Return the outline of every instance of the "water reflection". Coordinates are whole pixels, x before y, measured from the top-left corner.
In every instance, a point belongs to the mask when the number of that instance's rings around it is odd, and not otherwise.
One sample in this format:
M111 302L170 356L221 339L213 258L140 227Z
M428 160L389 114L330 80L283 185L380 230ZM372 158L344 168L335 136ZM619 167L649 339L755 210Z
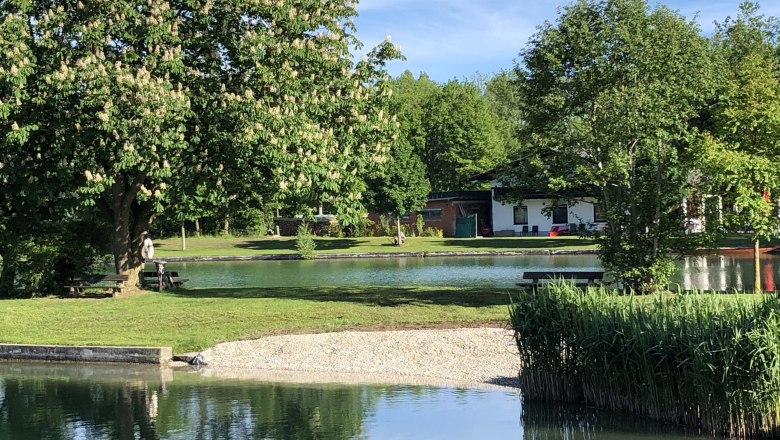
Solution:
M148 439L292 439L515 438L536 439L673 439L688 438L676 427L632 419L616 413L598 412L575 406L559 407L522 403L516 390L482 390L390 385L302 385L213 379L194 373L177 373L157 368L133 368L99 365L0 363L0 439Z
M735 290L753 290L754 270L752 255L709 255L684 257L679 263L680 269L673 279L684 290L692 289L724 291ZM780 268L780 258L776 255L766 254L762 256L760 270L763 290L772 291L776 290L776 279L780 280L778 276Z
M245 382L208 380L196 374L178 374L175 381L169 370L142 369L143 379L138 376L128 380L127 372L132 369L97 366L94 373L86 373L91 367L56 366L46 373L47 364L0 364L0 383L5 391L0 402L0 439L71 439L78 438L101 439L248 439L259 438L282 439L348 439L361 436L366 409L372 406L381 390L356 387L312 387Z
M522 420L525 427L524 440L590 440L661 439L676 440L705 438L676 425L656 423L650 423L646 420L619 412L613 412L569 404L556 404L533 402L523 402L523 409Z

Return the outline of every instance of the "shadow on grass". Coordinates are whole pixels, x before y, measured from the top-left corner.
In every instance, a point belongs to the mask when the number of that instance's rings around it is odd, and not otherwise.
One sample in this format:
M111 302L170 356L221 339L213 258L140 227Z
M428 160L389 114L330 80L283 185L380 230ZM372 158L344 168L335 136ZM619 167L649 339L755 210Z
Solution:
M544 237L524 237L522 238L493 238L471 239L450 239L443 242L443 246L451 246L464 247L478 249L482 248L501 249L538 249L542 250L550 248L567 247L580 247L595 246L595 241L591 239L579 239L567 238L563 239Z
M236 247L246 249L265 251L279 251L283 250L288 251L296 251L296 246L294 238L289 240L250 240L237 244ZM329 239L325 240L315 239L317 251L328 250L348 250L366 243L368 241L356 239Z
M186 298L263 299L287 299L326 302L348 302L383 307L393 307L407 305L452 305L466 307L483 307L510 304L510 289L492 288L470 288L466 289L448 288L381 287L275 287L273 288L216 288L169 291L171 295Z

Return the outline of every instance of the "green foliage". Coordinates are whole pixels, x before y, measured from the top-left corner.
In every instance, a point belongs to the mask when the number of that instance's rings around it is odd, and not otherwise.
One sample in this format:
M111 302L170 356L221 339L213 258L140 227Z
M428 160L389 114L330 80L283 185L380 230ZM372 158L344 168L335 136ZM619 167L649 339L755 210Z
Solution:
M425 227L420 236L423 237L444 238L443 231L443 230L433 227Z
M238 213L233 218L231 224L233 229L243 231L245 235L260 237L268 235L268 230L273 228L274 215L272 211L255 208L248 208Z
M493 169L506 158L506 153L499 129L496 125L496 117L474 84L449 81L431 101L427 121L426 145L422 158L426 165L432 188L438 191L449 190L470 189L474 186L473 179L476 175Z
M363 218L351 226L351 233L347 235L355 237L368 237L372 236L374 227L374 222L373 222L367 218Z
M777 312L780 302L776 297L757 297L753 300L736 299L732 296L703 294L679 295L659 295L651 298L617 295L604 290L590 289L585 293L567 283L554 283L535 292L521 293L509 310L523 366L520 376L524 396L530 400L582 401L589 405L625 411L672 423L683 423L711 434L741 437L767 434L777 429L780 398L776 391L780 385L780 316Z
M394 219L392 216L384 215L380 215L380 227L381 233L385 236L390 236L394 235Z
M678 239L685 221L679 204L691 191L688 180L695 163L687 148L695 129L691 124L713 90L713 72L708 41L700 35L697 26L662 5L650 10L645 0L583 1L565 7L555 24L544 24L522 53L522 62L517 69L522 106L524 139L528 142L528 156L507 173L503 182L516 192L508 198L519 201L530 191L541 192L558 201L575 201L586 195L594 196L605 209L609 227L600 240L603 265L627 286L638 291L649 291L664 286L671 272L673 252L685 243Z
M407 71L391 83L394 91L391 108L398 116L402 139L409 143L414 153L424 162L426 175L434 190L467 189L474 187L473 177L478 174L491 169L505 160L508 148L513 149L516 143L511 129L517 122L504 119L511 113L497 103L505 98L498 86L494 87L495 94L489 98L481 93L477 85L467 82L452 81L443 86L432 81L423 73L417 79Z
M106 225L100 222L80 220L71 220L66 222L41 224L35 225L35 233L18 236L2 258L3 286L0 296L42 296L65 293L60 286L66 285L68 279L79 274L92 272L99 263L103 263L102 258L109 251L102 239L107 229Z
M388 40L355 63L349 49L358 44L352 20L356 13L353 1L319 2L278 1L188 2L159 1L147 4L124 0L108 3L32 1L0 2L0 147L18 148L21 156L15 163L32 179L44 179L66 197L77 197L83 206L96 206L113 225L111 241L117 271L132 274L141 263L139 243L156 214L175 206L177 221L190 220L230 205L232 201L260 199L265 204L276 202L312 206L328 203L345 220L362 212L361 199L365 177L377 171L388 155L389 143L398 128L386 106L390 95L384 63L401 55ZM43 162L52 173L31 173L34 161Z
M389 162L381 175L367 181L366 206L370 211L397 216L422 208L432 187L425 176L424 166L418 157L413 153L410 145L405 140L399 140L393 144Z
M501 71L486 81L484 95L491 110L497 117L495 122L504 143L507 157L516 157L521 153L522 125L523 117L521 99L517 85L518 78L515 71Z
M780 192L780 171L775 160L780 154L780 67L777 56L777 24L774 18L766 18L758 13L758 6L751 2L744 2L736 19L729 18L719 25L713 38L723 78L719 85L716 104L712 107L711 131L701 135L698 152L702 173L708 177L697 184L704 192L721 196L725 206L724 225L727 230L752 230L754 239L776 235L780 222L777 213L776 197Z
M295 246L302 259L309 260L314 259L315 255L316 242L315 241L315 236L312 232L308 223L304 222L298 228L295 242Z
M419 214L415 216L416 223L415 225L416 231L416 235L418 236L422 236L424 231L425 225L423 216Z

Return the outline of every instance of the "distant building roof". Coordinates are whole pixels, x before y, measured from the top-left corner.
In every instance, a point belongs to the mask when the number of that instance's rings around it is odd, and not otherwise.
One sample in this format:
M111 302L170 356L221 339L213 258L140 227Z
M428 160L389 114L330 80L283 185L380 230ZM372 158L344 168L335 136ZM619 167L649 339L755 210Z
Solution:
M527 190L520 192L518 190L507 187L497 187L493 187L493 195L499 198L510 194L519 195L524 199L546 199L553 198L553 193L533 190ZM596 187L592 189L588 190L583 189L562 191L556 194L557 197L565 198L594 197L598 192Z
M492 196L490 190L475 190L473 191L455 191L433 192L429 193L428 197L428 201L446 200L455 201L490 201Z

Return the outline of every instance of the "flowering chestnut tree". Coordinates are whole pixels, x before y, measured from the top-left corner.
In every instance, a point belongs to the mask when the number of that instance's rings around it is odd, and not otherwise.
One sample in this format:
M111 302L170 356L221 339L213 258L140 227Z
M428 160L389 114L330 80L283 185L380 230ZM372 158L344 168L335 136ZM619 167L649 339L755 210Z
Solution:
M12 145L23 154L39 154L71 178L51 176L48 186L61 185L62 195L99 209L112 225L111 243L117 273L129 274L134 282L141 266L140 242L156 214L192 199L192 191L208 188L210 204L250 196L285 203L330 204L347 219L360 208L365 177L381 168L398 125L385 108L390 93L383 67L386 60L400 56L388 39L356 63L350 51L359 46L352 21L355 4L349 0L238 0L219 2L208 0L86 1L7 0L0 5L0 107L0 148L9 151Z

